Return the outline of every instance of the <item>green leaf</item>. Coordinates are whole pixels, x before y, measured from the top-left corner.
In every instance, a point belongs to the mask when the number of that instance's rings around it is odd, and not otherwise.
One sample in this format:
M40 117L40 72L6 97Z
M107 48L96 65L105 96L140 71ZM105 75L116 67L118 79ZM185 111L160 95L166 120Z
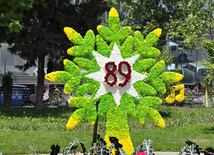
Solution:
M86 95L90 93L96 92L99 87L99 83L95 81L93 82L91 82L84 84L77 88L77 91L76 89L75 93L77 96L82 96Z
M157 95L157 93L155 89L153 87L142 81L137 81L139 82L134 83L134 86L137 91L139 94L143 94L149 96L153 96Z
M156 60L154 59L148 58L150 59L145 59L138 61L133 65L133 69L136 70L136 71L141 73L145 71L150 68L155 64Z
M70 105L78 108L86 108L90 105L89 104L93 102L94 101L89 98L85 97L72 97L74 98L70 98L68 101Z

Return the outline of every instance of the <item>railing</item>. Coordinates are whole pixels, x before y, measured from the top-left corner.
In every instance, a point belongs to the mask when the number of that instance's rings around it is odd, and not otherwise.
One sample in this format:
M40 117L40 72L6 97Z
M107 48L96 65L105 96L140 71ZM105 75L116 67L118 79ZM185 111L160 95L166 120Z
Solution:
M34 88L13 88L12 95L10 103L10 106L26 106L28 105L35 106L36 102L36 96ZM73 95L69 94L64 94L63 89L63 87L59 87L57 88L59 91L58 98L58 102L49 101L50 97L52 97L54 92L54 88L48 88L50 87L46 88L45 87L44 94L47 93L47 98L46 96L45 100L43 96L43 106L53 105L62 106L68 106L68 102L67 104L68 99ZM3 91L1 87L0 90L0 106L3 106Z
M21 106L30 105L35 106L36 98L35 92L34 88L13 88L13 91L11 99L10 106ZM74 95L70 94L64 94L63 90L63 86L59 86L57 89L59 90L58 96L57 97L54 93L55 88L51 87L49 89L49 87L44 90L44 94L46 92L48 92L48 97L46 100L43 100L43 106L53 105L62 106L68 106L68 99ZM191 102L194 104L203 104L204 102L204 95L203 90L197 90L185 89L185 91L189 91L190 93L190 99L192 94L192 98ZM1 87L0 90L0 106L3 106L3 91ZM55 95L56 100L52 100L53 96ZM44 99L44 97L42 98ZM48 91L47 90L48 88Z
M193 104L203 104L204 102L204 94L203 90L199 89L200 90L194 90L193 88L192 93L192 100Z

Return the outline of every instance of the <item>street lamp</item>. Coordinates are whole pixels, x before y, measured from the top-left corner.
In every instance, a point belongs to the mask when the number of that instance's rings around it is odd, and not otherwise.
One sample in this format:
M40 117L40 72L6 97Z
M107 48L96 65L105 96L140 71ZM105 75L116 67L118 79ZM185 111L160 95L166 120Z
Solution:
M4 58L4 76L6 73L6 61L7 49L7 45L5 41L5 45Z

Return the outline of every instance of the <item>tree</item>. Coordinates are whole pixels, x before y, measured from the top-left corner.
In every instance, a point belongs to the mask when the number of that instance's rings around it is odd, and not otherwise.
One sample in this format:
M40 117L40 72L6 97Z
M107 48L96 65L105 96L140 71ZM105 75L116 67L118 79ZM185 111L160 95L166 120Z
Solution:
M10 103L12 95L13 80L11 76L12 76L12 72L8 71L3 77L2 79L3 95L4 99L3 97L3 105L6 107L10 107Z
M19 1L13 0L8 2L7 0L1 0L0 3L0 15L1 13L0 20L0 27L9 27L9 30L12 31L18 32L19 31L23 28L23 26L20 22L23 17L23 13L25 10L29 10L33 5L36 2L33 0L23 0Z
M7 40L7 42L13 44L12 53L16 54L28 61L22 66L17 66L19 69L24 70L36 65L36 61L38 60L38 67L37 90L37 109L41 109L43 101L44 72L44 60L45 56L49 56L54 63L54 60L62 58L65 54L66 49L70 46L64 33L62 29L66 26L70 26L77 30L83 35L89 28L96 29L96 25L102 21L99 18L108 7L107 7L106 3L101 0L92 0L84 3L84 2L79 5L73 5L67 0L58 0L54 1L50 0L45 0L45 6L43 7L39 4L34 5L32 9L24 13L25 17L23 19L21 23L23 26L22 32L21 30L19 34L11 34Z
M213 99L212 95L213 97L212 86L212 79L211 75L208 74L206 78L203 80L202 84L205 94L204 93L205 99L205 107L211 107L212 105Z
M203 48L208 50L208 52L213 53L211 52L214 48L213 34L214 18L213 14L214 10L214 4L212 0L202 0L204 1L196 0L192 0L188 1L182 1L178 2L178 10L177 14L179 14L179 18L175 20L170 20L170 24L169 31L170 38L176 38L181 41L181 43L190 48L191 50L196 49L201 49ZM208 38L208 35L210 35L210 38Z

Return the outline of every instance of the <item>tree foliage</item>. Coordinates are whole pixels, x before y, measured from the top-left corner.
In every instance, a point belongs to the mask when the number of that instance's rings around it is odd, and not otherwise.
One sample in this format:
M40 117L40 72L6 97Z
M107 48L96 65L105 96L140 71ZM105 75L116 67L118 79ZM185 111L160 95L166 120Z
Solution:
M88 29L91 28L96 32L96 26L101 22L99 18L108 7L107 7L106 3L101 0L92 0L87 2L83 2L79 5L73 5L67 0L45 0L44 8L41 4L36 4L33 8L28 11L24 12L24 17L21 23L23 26L22 32L21 30L19 34L14 33L7 35L7 42L14 46L11 48L13 54L16 54L28 61L22 66L18 66L20 70L25 70L32 66L36 65L36 61L38 62L37 97L37 108L41 110L43 92L44 78L44 60L45 56L49 56L52 61L59 60L67 55L65 51L71 46L67 40L66 36L63 31L63 27L70 26L82 34L85 34Z
M179 14L178 19L174 20L170 20L170 24L169 31L170 38L177 38L186 46L190 47L190 49L199 49L203 48L209 50L213 50L214 48L213 34L214 18L213 14L214 10L214 4L212 0L191 0L189 1L182 1L178 2L177 7L178 5L178 10L177 14ZM208 35L210 35L210 38L208 38Z
M9 30L12 31L18 32L19 31L23 28L23 26L20 22L24 15L23 12L32 8L32 7L35 2L34 0L18 0L20 1L15 0L11 0L9 1L5 0L1 0L0 3L0 27L9 27ZM38 4L38 1L37 2Z

